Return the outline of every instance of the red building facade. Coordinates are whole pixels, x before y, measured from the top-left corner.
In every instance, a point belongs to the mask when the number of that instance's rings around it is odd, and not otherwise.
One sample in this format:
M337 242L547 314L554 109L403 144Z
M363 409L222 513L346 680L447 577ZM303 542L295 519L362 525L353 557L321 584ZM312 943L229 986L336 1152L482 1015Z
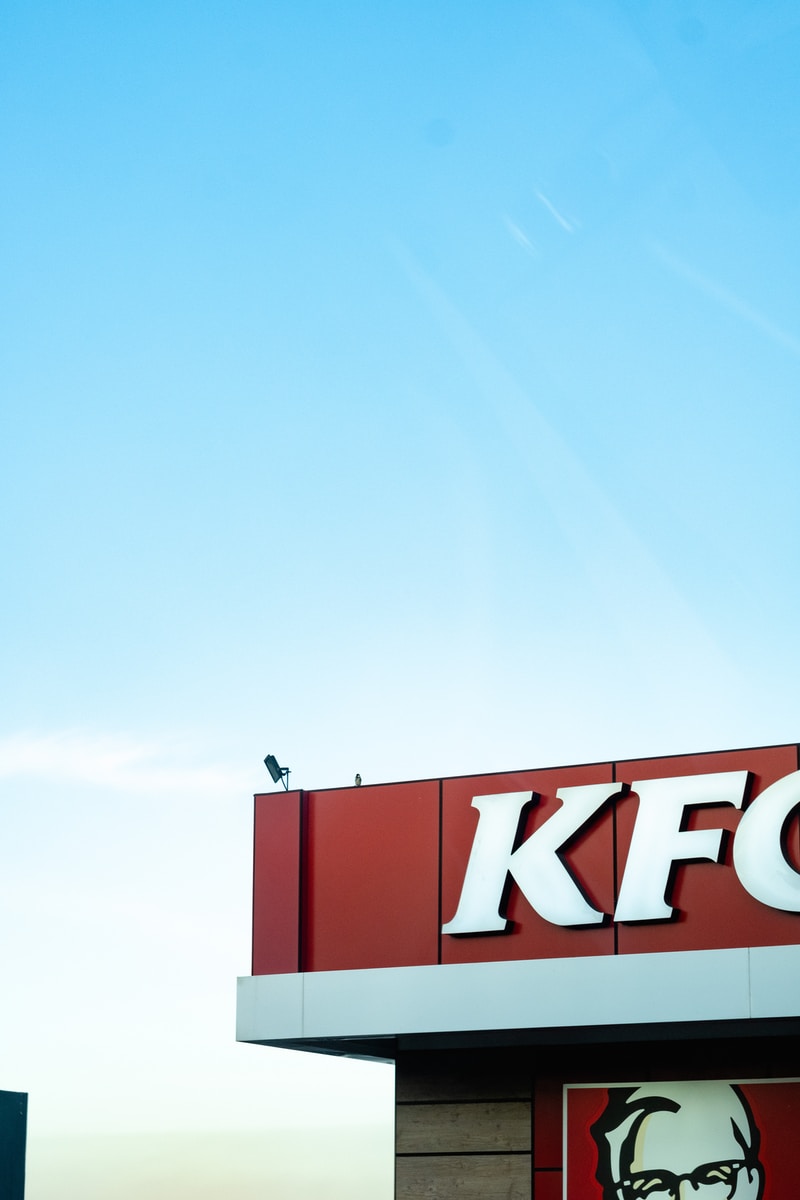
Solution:
M635 1188L709 1189L751 1200L770 1195L780 1180L776 1109L793 1120L800 1044L800 762L795 745L310 792L275 792L255 798L253 975L239 981L238 1036L241 1041L393 1059L397 1070L397 1197L531 1197L548 1200L606 1186L618 1200L634 1200ZM717 1160L720 1178L704 1181L695 1173L711 1159L681 1167L672 1148L698 1106L709 1118L733 1104L736 1118L720 1116L719 1125L739 1129L738 1157ZM631 1162L612 1151L616 1133L590 1134L617 1105L635 1150ZM727 1142L715 1147L711 1129L708 1153L729 1153ZM632 1181L615 1175L645 1165Z

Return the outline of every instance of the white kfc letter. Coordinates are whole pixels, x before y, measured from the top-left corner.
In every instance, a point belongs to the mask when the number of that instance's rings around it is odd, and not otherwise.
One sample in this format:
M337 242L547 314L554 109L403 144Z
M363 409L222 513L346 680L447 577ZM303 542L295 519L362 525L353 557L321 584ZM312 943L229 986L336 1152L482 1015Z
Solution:
M736 831L733 850L734 867L740 881L749 894L765 905L789 912L800 912L800 875L787 861L784 851L784 831L789 818L800 804L800 770L783 777L765 789L745 812Z
M504 931L509 923L499 910L509 872L532 907L546 920L560 926L600 924L605 915L588 903L558 852L619 789L618 785L607 783L562 788L555 793L563 805L515 851L514 844L519 832L523 811L534 798L533 792L518 792L475 797L471 805L479 811L479 820L456 914L441 930L447 934L471 934Z
M673 864L697 861L719 862L722 848L723 829L688 830L681 828L686 808L727 804L741 808L749 772L739 771L633 782L631 789L639 796L639 807L615 914L615 921L629 922L669 920L674 912L666 896Z

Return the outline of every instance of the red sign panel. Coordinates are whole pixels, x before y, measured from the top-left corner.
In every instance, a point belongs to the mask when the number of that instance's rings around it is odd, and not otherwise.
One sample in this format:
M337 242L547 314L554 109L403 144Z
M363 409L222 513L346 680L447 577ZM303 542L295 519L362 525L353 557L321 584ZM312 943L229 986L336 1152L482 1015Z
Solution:
M256 797L253 974L262 974L790 944L800 942L800 778L797 745L763 749L310 792L272 793Z
M414 965L437 962L438 946L439 785L437 781L308 793L305 798L305 835L302 969L310 971Z

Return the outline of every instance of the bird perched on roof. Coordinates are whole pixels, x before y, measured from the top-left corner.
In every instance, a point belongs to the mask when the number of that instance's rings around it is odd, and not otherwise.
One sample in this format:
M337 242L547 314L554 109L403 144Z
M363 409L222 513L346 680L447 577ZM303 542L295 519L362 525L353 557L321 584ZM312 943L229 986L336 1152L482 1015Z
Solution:
M355 786L359 787L360 786L361 786L362 781L360 773L356 773L355 778Z

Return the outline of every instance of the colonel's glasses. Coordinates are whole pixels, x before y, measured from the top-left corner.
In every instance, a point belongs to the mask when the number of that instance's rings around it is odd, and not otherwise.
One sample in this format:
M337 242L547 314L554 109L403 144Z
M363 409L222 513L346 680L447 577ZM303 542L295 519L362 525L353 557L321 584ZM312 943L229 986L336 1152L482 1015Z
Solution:
M632 1173L617 1185L617 1194L621 1200L678 1200L682 1183L689 1182L694 1193L701 1193L696 1200L730 1200L735 1191L740 1170L748 1164L744 1161L726 1161L702 1164L689 1173L678 1175L666 1170L657 1170Z

